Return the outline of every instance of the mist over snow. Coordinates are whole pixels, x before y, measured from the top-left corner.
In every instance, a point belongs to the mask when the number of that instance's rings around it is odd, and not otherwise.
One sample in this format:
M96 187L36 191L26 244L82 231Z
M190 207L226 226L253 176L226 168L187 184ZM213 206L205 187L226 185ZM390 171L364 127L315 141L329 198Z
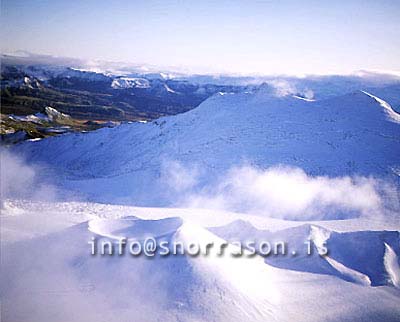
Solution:
M112 321L130 320L132 316L141 321L157 321L164 318L168 321L173 321L175 314L167 311L170 304L170 295L168 291L169 276L164 273L162 267L158 267L146 258L134 258L126 256L103 258L89 256L87 243L93 235L87 228L86 222L50 235L12 244L2 245L2 274L0 278L2 286L2 316L20 321L39 321L43 322L64 321L99 321L103 320ZM31 216L31 221L39 220L40 216ZM45 310L43 303L47 303Z
M296 220L343 218L366 216L372 218L389 214L393 211L392 206L397 203L395 189L382 181L372 178L347 176L343 177L309 176L301 168L285 167L274 167L262 170L250 166L234 167L222 176L211 185L197 189L195 184L201 181L197 173L192 177L188 176L189 171L181 166L174 163L174 167L168 169L168 173L172 171L173 175L168 183L170 190L171 205L185 207L217 209L256 214L266 216ZM183 180L175 180L179 177Z
M51 184L51 180L40 166L31 163L23 157L12 152L5 148L0 148L0 169L1 181L0 185L1 189L1 200L3 201L8 198L23 199L29 199L45 201L57 200L57 188Z
M172 198L176 200L180 194L185 193L190 190L196 188L194 187L198 184L198 180L201 173L198 167L187 168L177 161L173 161L164 159L162 163L161 168L160 184L164 186L167 190L167 193L172 193Z
M378 178L359 176L342 176L334 177L309 175L302 168L282 165L264 169L244 163L240 166L233 166L227 170L210 176L210 172L195 163L188 166L178 161L162 157L159 177L146 188L161 201L168 207L201 208L230 211L253 214L269 217L296 220L320 220L358 217L375 218L394 215L400 207L395 185ZM63 190L55 185L45 174L45 169L38 165L31 164L22 156L3 149L1 155L2 176L1 187L2 200L11 199L30 199L38 201L77 200L85 200L85 196ZM136 199L132 196L131 203ZM128 199L120 200L126 203Z
M281 97L291 95L300 95L305 98L310 100L314 98L314 94L313 90L309 89L310 88L298 89L295 84L296 83L283 79L277 79L275 80L269 81L268 84L272 86L275 90L275 92L276 96Z

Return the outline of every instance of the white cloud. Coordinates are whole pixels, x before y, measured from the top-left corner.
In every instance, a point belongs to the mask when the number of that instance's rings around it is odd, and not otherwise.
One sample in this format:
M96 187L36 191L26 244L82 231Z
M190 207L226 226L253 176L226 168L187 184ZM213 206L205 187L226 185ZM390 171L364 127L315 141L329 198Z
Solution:
M22 157L12 153L4 148L0 150L0 155L1 199L3 200L7 198L30 198L36 200L45 200L47 201L54 200L56 196L56 192L55 188L44 180L41 175L41 170L38 166L34 166L30 164Z
M194 207L230 210L288 219L300 220L346 218L358 216L379 216L385 211L384 195L388 190L382 182L373 178L343 176L345 177L309 176L302 169L289 167L274 167L263 170L248 166L236 167L229 170L212 184L202 186L198 171L191 178L190 171L181 165L174 165L174 175L169 183L169 187L173 187L174 192L179 190L179 194L170 193L170 203L176 206ZM184 182L191 182L183 188L180 182L174 188L175 177L184 178ZM182 176L178 171L182 169Z
M270 82L268 83L271 85L275 88L275 94L278 96L285 96L298 93L297 87L293 84L285 80L281 79L277 79Z
M167 160L162 163L161 176L161 181L171 189L174 191L179 192L193 188L196 185L199 174L197 167L189 168L182 166L179 162Z
M284 79L278 79L270 81L267 83L274 87L276 96L281 97L291 95L299 95L307 99L313 99L314 97L314 92L310 89L306 88L302 89L300 89L292 82L288 81Z

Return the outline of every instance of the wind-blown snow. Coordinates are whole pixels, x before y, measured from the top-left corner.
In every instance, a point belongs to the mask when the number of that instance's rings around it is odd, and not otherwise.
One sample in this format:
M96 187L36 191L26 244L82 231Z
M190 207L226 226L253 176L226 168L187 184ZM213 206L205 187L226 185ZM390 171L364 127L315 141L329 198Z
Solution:
M400 288L400 268L398 256L391 246L386 243L385 244L385 251L384 262L386 270L389 276L389 280L395 287Z
M399 114L393 110L393 108L388 103L381 99L376 96L373 95L366 92L363 92L366 94L375 99L385 110L388 115L388 118L393 121L397 123L400 123L400 114Z

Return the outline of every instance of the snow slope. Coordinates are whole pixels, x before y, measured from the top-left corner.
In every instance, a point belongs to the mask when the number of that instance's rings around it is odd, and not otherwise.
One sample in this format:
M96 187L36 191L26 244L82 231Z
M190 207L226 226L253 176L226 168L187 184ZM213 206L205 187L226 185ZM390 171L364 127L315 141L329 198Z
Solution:
M267 240L271 242L286 241L289 255L293 249L299 254L291 257L277 257L272 255L266 256L266 262L277 267L314 273L332 275L362 285L396 285L397 277L391 270L398 261L396 257L400 252L400 242L398 229L391 231L354 231L342 233L330 230L314 224L305 224L273 232L266 230L257 229L247 222L235 221L228 225L210 229L217 235L230 241L239 240L243 243L254 239L257 243ZM309 256L307 252L308 240L312 241L312 250ZM328 250L327 255L322 257L318 255L323 253L323 245ZM396 267L393 271L399 271Z
M80 321L161 321L264 321L268 320L285 321L336 321L373 320L397 321L400 316L398 305L398 290L389 286L375 287L349 282L333 274L319 274L273 267L261 257L242 257L218 256L212 252L206 257L179 256L144 258L125 256L90 256L88 241L93 237L115 240L122 236L139 240L145 236L161 237L170 241L197 242L202 245L209 242L220 243L224 241L206 229L201 223L211 223L210 218L214 217L216 221L224 221L228 226L219 228L219 235L224 231L239 237L241 232L231 227L245 227L245 222L229 224L232 217L249 218L248 214L233 214L221 212L203 212L196 210L150 209L77 203L41 203L7 201L2 216L2 237L5 229L14 227L19 240L2 239L2 272L1 279L2 315L6 321L52 321L57 320ZM52 230L33 237L27 238L20 234L21 226L13 226L13 222L42 222L41 215L50 220L45 228ZM285 223L265 218L261 228L273 227L279 235L279 226ZM298 225L292 229L304 232L304 224L287 222L285 226ZM367 228L368 223L359 220L359 229ZM34 233L38 232L37 227L27 226ZM185 219L180 219L177 215L183 214ZM346 228L346 222L341 222L342 226ZM344 262L343 267L350 262Z
M248 165L260 169L281 165L300 168L309 175L334 177L347 176L358 176L384 178L398 187L400 151L399 147L400 135L399 114L393 111L387 103L367 93L358 92L320 101L306 101L289 96L281 97L272 96L269 90L262 89L255 93L217 95L207 100L194 110L178 115L159 119L153 122L144 124L140 123L126 124L110 129L103 129L90 133L65 135L35 142L28 142L18 146L15 151L25 155L29 162L40 163L65 189L74 191L92 200L141 205L171 205L176 198L175 190L188 187L197 191L216 184L233 167ZM186 171L187 175L180 173L176 179L171 172ZM171 191L171 178L178 181ZM191 176L197 176L193 182Z

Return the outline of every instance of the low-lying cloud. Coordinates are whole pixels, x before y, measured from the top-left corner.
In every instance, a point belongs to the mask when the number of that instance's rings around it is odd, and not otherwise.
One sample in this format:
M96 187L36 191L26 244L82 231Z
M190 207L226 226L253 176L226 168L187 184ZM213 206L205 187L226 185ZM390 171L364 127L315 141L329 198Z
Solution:
M8 198L13 198L38 200L49 201L56 199L56 191L55 187L47 182L41 174L42 170L37 166L31 164L21 156L15 154L10 152L3 147L0 151L0 170L1 184L0 182L1 200L3 201Z
M274 87L276 96L281 97L291 95L299 95L307 99L313 99L314 97L314 92L310 89L306 88L301 90L296 87L294 83L283 79L277 79L269 82L267 83Z
M144 195L144 200L160 200L160 205L180 207L205 208L240 212L285 219L302 220L339 219L357 217L376 217L393 213L399 209L398 189L379 179L370 177L352 176L331 177L325 176L311 176L301 169L287 166L278 166L262 169L246 165L233 167L226 171L216 172L205 171L202 167L194 165L188 166L176 161L164 160L161 166L161 173L159 179L151 182L149 187L144 186L139 189ZM44 169L30 163L24 159L3 149L1 153L1 199L27 199L41 201L51 201L68 198L68 192L49 183L49 174L42 175ZM76 201L75 193L71 198ZM148 202L144 205L152 205Z
M191 182L187 189L181 189L180 185L174 188L173 181L168 181L168 186L173 188L176 194L170 193L170 201L174 206L217 209L250 213L279 218L298 220L323 219L338 219L362 216L379 216L386 211L385 201L389 193L386 184L374 178L345 176L332 178L325 176L309 176L303 169L283 166L273 167L263 170L249 166L233 167L211 184L200 185L201 177L197 171L192 179L188 181L189 171L181 165L174 166L174 176L185 178L185 182ZM183 169L182 176L175 170Z

